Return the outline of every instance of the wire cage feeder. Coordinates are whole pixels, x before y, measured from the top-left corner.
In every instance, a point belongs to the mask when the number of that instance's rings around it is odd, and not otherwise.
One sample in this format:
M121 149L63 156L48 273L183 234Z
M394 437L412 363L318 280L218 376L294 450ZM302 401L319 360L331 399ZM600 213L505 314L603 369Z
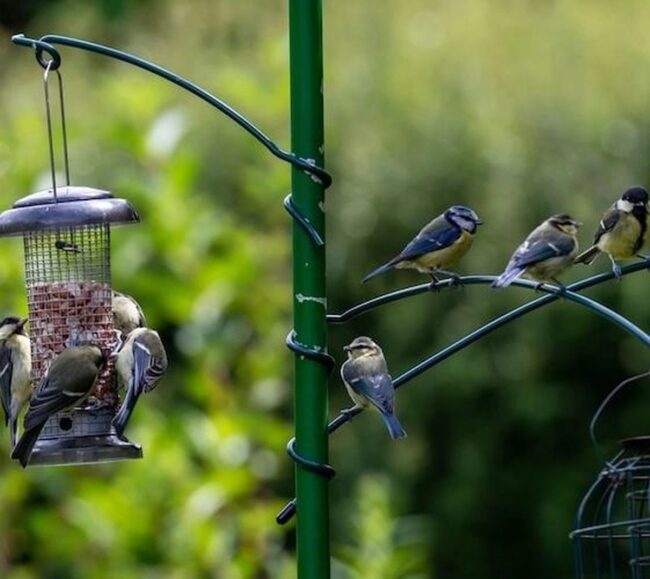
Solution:
M27 196L15 202L12 208L0 213L0 236L23 236L24 245L25 279L27 294L32 365L31 372L32 384L36 388L45 375L52 360L66 348L88 344L99 345L108 360L97 379L94 392L85 405L51 416L46 423L32 452L28 465L55 465L100 462L143 457L141 447L116 434L111 423L116 411L118 400L114 369L114 354L122 339L113 328L110 247L110 226L139 222L139 216L129 202L115 197L108 191L88 187L70 186L62 81L59 72L55 71L59 81L66 186L57 188L55 172L48 84L51 61L45 64L44 81L52 187Z
M570 536L574 543L576 578L581 579L650 579L650 436L636 436L623 439L619 444L623 447L612 459L607 461L581 500L576 517L575 528ZM613 398L628 385L650 376L650 371L624 380L609 393L593 417L590 427L590 433L595 449L600 449L595 433L596 423Z
M645 579L650 578L650 435L622 440L623 450L607 462L583 498L578 511L575 530L571 534L575 549L576 575L577 579Z

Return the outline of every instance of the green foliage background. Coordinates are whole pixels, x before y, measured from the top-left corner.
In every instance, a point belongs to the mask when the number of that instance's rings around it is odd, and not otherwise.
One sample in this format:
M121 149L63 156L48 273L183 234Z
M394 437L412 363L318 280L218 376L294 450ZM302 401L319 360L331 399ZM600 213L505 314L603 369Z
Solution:
M282 345L291 322L289 220L280 203L289 188L289 171L231 123L179 90L128 66L62 48L73 183L109 189L131 200L141 212L143 224L113 231L113 286L137 297L168 347L172 366L161 387L139 406L128 435L145 446L145 460L97 466L22 470L0 456L0 576L11 578L293 578L294 531L276 527L273 515L293 492L292 470L283 448L291 432L291 355ZM328 192L329 306L335 312L383 291L423 281L412 272L393 272L361 287L363 274L398 251L422 225L453 202L471 205L485 221L473 250L459 268L461 272L497 273L529 230L552 212L568 212L586 223L580 241L587 244L603 210L629 184L650 184L647 160L650 148L650 38L647 33L650 5L642 0L619 4L606 1L412 0L388 3L363 1L325 4L327 162L336 182ZM647 352L605 321L570 304L558 303L494 334L401 389L397 409L410 438L391 445L378 418L368 412L332 438L331 457L340 474L332 485L333 575L339 579L522 577L571 577L572 555L568 536L579 499L601 465L586 436L589 418L605 394L623 378L647 368ZM69 34L121 47L175 70L221 96L288 148L287 16L285 2L177 1L20 2L0 1L3 42L0 51L0 207L49 184L40 72L30 52L8 43L14 32ZM499 313L532 297L524 290L491 291L473 287L404 301L331 330L331 352L342 360L341 345L365 333L381 342L395 375ZM640 273L589 292L647 329L647 274ZM619 437L646 433L646 383L625 395L604 421L603 436L613 447ZM20 240L2 240L1 311L26 312ZM336 372L331 377L331 414L349 404ZM592 272L578 267L565 276L567 282Z

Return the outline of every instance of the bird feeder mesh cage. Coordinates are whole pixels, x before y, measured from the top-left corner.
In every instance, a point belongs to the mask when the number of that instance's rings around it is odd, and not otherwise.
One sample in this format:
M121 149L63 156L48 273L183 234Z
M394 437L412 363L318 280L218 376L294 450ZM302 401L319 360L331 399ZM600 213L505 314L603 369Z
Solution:
M607 462L585 495L579 507L575 529L571 534L575 549L576 575L577 579L650 579L650 436L624 440L624 449L613 459Z
M40 382L53 358L66 348L86 344L99 344L108 358L113 346L113 323L111 310L110 247L110 227L106 224L31 232L24 234L25 269L29 314L30 337L32 350L32 377L35 383ZM96 397L109 406L114 406L116 401L112 368L107 363L96 388Z
M22 235L24 244L25 278L29 316L29 329L32 358L32 382L35 388L46 374L52 360L67 348L89 344L97 345L102 349L107 360L97 380L93 394L82 407L57 414L48 420L33 451L30 464L62 464L136 458L142 456L140 447L115 436L111 423L118 402L117 387L114 375L114 353L120 339L113 327L110 246L111 225L138 222L138 214L126 200L114 198L110 192L84 187L68 187L38 192L17 201L12 208L0 214L0 236Z

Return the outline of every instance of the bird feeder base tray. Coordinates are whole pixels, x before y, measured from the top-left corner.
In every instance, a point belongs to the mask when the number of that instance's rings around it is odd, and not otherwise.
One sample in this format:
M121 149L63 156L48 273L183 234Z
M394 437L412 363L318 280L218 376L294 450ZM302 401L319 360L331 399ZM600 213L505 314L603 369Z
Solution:
M98 436L81 437L73 439L41 441L32 453L28 466L58 466L107 462L143 458L142 447L125 439L121 439L114 435Z
M60 413L49 418L33 450L28 466L57 466L106 462L142 458L143 454L141 446L130 441L124 437L117 436L111 424L115 412L106 408L77 408L72 412Z

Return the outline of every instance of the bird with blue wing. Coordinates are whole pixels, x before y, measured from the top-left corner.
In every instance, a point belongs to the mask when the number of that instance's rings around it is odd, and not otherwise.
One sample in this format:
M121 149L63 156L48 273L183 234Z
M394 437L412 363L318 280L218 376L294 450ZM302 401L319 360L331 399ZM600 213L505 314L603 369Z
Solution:
M372 406L380 413L392 439L405 438L407 435L394 413L394 407L395 393L392 379L388 372L387 364L381 348L370 338L363 336L357 338L344 348L349 358L341 365L341 376L348 392L355 404L362 407Z
M458 280L458 275L445 269L457 263L471 248L478 227L482 222L473 210L465 206L455 205L448 209L425 226L406 246L397 256L371 272L363 279L364 283L376 276L391 269L414 269L420 272L430 275L434 283L439 281L437 273L450 276L453 280Z
M521 245L516 249L502 274L492 283L492 287L500 288L509 286L513 281L522 276L538 281L540 286L545 282L552 282L564 288L562 283L557 280L557 276L570 266L578 252L578 242L576 236L580 223L566 214L557 214L549 218L532 231Z
M616 261L635 257L646 258L638 253L642 247L647 230L647 216L650 211L647 191L642 187L636 186L628 189L621 196L604 214L595 233L593 244L586 250L576 257L575 263L591 264L601 252L608 255L612 264L612 269L615 276L620 279L622 270Z
M0 397L5 417L5 424L10 426L11 444L12 448L16 445L18 416L28 401L32 393L31 374L31 352L30 341L24 331L24 326L28 319L9 316L0 321Z
M141 394L150 392L155 388L165 372L168 364L167 357L163 344L157 332L149 328L136 328L128 336L122 348L118 354L115 365L117 377L118 387L126 389L126 394L123 402L113 421L113 425L117 434L122 435Z

